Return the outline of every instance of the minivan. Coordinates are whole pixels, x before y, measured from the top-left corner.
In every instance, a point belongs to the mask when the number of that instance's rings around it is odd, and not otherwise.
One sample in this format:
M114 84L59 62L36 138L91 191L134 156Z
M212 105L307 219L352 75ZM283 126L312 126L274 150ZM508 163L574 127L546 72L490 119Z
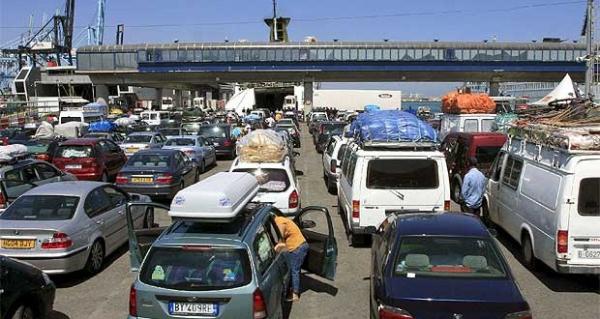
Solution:
M442 140L451 132L491 132L495 122L496 114L444 114L441 116L440 131L439 135Z
M600 170L600 151L576 151L543 145L512 137L508 140L493 164L484 199L482 216L484 220L503 229L521 245L524 264L532 270L539 260L552 269L560 273L577 273L600 274Z

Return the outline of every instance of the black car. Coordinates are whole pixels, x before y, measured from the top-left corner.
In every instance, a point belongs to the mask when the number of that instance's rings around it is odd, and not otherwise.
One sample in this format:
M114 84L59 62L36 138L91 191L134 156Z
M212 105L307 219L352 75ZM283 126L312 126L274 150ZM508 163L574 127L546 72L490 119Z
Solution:
M145 149L137 152L130 157L127 162L121 169L116 178L116 184L124 190L131 193L137 193L147 195L152 197L173 198L178 191L186 187L195 183L199 180L200 170L194 162L182 152L178 150L158 149Z
M508 265L491 234L477 217L470 214L450 212L434 213L390 212L389 216L384 222L377 233L373 235L371 270L370 305L371 318L453 318L532 319L529 305L521 294Z
M0 311L1 319L20 319L47 318L52 309L54 301L56 287L49 277L40 270L26 263L0 255Z
M213 124L211 125L202 125L199 129L198 135L208 138L212 139L214 144L217 156L225 156L233 160L236 156L236 139L232 135L232 126L228 124Z
M343 132L344 127L346 126L346 122L321 122L319 125L317 130L313 136L313 138L316 148L319 153L322 153L325 148L330 137L336 135L341 136Z

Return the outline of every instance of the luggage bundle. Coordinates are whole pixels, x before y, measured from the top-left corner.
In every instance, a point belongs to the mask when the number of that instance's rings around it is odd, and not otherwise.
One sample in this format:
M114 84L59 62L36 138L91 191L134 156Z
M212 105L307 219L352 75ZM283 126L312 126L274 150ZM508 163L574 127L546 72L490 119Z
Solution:
M115 129L115 125L113 122L106 120L102 120L100 121L94 122L89 125L88 131L91 132L111 132Z
M384 110L380 111L364 113L359 114L356 119L352 124L349 131L356 140L363 143L368 142L438 142L438 133L429 124L423 121L416 116L407 112L396 110Z
M25 157L29 155L29 154L28 150L26 146L21 144L11 144L13 145L0 146L0 162L9 162L16 159Z
M287 146L283 138L276 131L268 130L258 129L241 138L237 143L237 151L242 162L281 162L287 154Z
M442 112L452 114L488 114L496 112L496 104L487 94L479 93L464 93L460 91L455 92L451 92L445 95L442 99Z

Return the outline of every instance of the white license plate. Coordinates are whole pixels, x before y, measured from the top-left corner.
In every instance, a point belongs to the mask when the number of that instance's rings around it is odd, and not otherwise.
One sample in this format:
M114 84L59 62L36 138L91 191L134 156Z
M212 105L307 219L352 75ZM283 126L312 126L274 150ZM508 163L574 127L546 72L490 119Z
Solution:
M68 164L64 166L66 167L64 168L69 169L80 169L83 167L79 164Z
M583 259L600 259L600 250L579 250L578 253L578 258Z
M172 315L203 315L218 316L218 304L208 303L200 303L178 302L169 302L169 313Z

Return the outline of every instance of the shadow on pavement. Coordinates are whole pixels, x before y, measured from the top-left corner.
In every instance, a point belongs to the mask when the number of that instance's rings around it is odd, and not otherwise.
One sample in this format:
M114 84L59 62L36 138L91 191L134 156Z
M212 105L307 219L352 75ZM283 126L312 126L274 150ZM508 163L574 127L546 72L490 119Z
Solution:
M50 312L48 316L48 319L70 319L70 317L63 313L58 311L53 310L53 311Z
M73 273L67 274L52 275L51 278L55 284L57 288L69 288L80 284L95 276L95 275L90 276L81 271ZM111 254L105 258L103 268L99 271L102 272L107 268L124 254L128 252L128 243L125 243Z
M530 271L534 276L548 288L555 292L586 293L595 293L600 294L600 277L592 275L583 275L561 274L555 272L539 260L537 269L534 271ZM498 241L504 245L511 254L524 266L522 257L520 244L515 241L511 236L500 228L496 227Z
M336 296L338 292L338 288L334 287L334 286L322 281L307 275L302 272L300 276L301 284L301 293L305 292L305 291L309 290L320 293L326 293L332 296Z

